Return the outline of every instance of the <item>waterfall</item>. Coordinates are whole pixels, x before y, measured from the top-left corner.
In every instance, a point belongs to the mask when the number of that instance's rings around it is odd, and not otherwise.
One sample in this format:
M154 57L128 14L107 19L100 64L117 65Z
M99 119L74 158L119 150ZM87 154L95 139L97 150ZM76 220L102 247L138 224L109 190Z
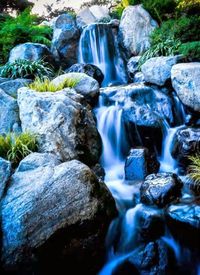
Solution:
M127 83L127 77L125 71L125 67L124 62L121 56L116 38L113 33L111 24L95 23L96 24L91 24L85 27L81 35L79 46L79 63L86 63L95 65L101 69L104 75L104 80L102 84L103 87L108 86L112 84L118 84Z

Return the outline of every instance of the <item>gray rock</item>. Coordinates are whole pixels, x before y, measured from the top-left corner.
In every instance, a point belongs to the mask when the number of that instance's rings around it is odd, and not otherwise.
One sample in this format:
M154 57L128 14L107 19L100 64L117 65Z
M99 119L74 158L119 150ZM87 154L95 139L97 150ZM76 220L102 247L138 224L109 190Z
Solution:
M99 85L103 82L104 76L101 70L96 66L92 64L82 64L78 63L73 65L68 69L67 68L66 73L71 73L75 72L80 73L84 73L98 81Z
M84 97L87 101L89 104L94 105L98 99L99 93L99 85L97 81L91 77L84 73L68 73L59 76L52 81L55 85L58 85L64 81L64 80L71 79L77 80L77 84L73 87L76 91L78 93L84 96Z
M133 81L135 83L140 83L145 82L145 80L144 76L142 72L136 72L134 76Z
M125 176L126 180L144 180L147 175L153 173L157 173L159 168L159 164L157 160L155 155L150 155L148 149L144 148L137 148L131 150L129 155L126 160L125 167Z
M139 59L142 57L140 56L133 56L135 57L131 57L128 62L127 64L127 68L128 74L131 79L133 79L135 74L138 70L138 65Z
M4 193L6 186L8 180L11 175L11 163L0 157L0 201Z
M195 111L200 112L200 97L199 93L200 87L200 62L192 63L185 63L174 65L171 72L172 84L179 98L184 105L190 108Z
M143 203L149 205L156 205L159 207L165 207L166 205L180 197L183 184L176 174L169 173L161 173L159 174L154 174L147 176L145 180L142 184L140 189L141 201Z
M172 66L181 61L182 56L166 56L168 57L160 56L162 57L157 57L151 58L144 63L141 67L141 70L144 76L145 82L151 83L154 84L161 86L165 85L168 80L170 80L171 76L171 72Z
M25 158L20 165L22 168L29 166L29 170L20 169L12 176L10 184L5 197L2 201L2 226L3 238L2 261L6 270L17 270L17 271L34 273L34 267L36 267L38 273L49 274L56 270L58 273L67 272L72 266L75 271L79 269L91 271L92 267L97 271L99 267L99 263L102 264L101 257L103 257L104 247L104 240L109 224L115 213L115 204L110 193L104 184L99 182L96 177L87 166L76 160L60 164L58 159L57 161L54 156L39 154L33 154ZM48 261L45 260L48 254Z
M96 128L96 124L93 115L92 111L87 104L87 106L82 105L83 101L83 96L76 94L74 90L67 89L53 93L50 92L42 93L31 90L27 88L22 88L18 90L18 103L20 111L20 117L23 131L29 131L38 134L39 148L40 152L53 153L57 155L63 161L74 159L79 159L88 164L94 164L98 162L101 150L101 142L99 134Z
M17 60L19 59L26 60L35 61L43 59L45 61L51 64L55 63L54 62L52 55L48 47L42 44L37 43L33 43L27 42L29 43L26 43L18 45L11 50L9 58L9 62L12 63Z
M15 98L17 98L17 90L22 87L24 87L31 83L31 80L25 79L17 79L13 80L10 80L5 82L1 84L0 85L0 89L3 89L5 93Z
M0 90L0 134L5 134L11 132L19 132L21 131L19 115L19 110L17 102L15 99L8 95L1 89Z
M59 65L61 65L64 67L68 67L76 63L77 63L78 46L80 33L76 24L76 20L72 15L68 14L63 14L59 16L58 16L54 24L54 27L52 45L51 50L55 58Z
M0 84L1 84L5 82L10 81L12 79L1 77L0 78Z
M130 56L133 55L139 55L145 52L150 46L150 35L152 32L158 25L152 18L148 12L141 6L143 5L136 5L134 6L128 6L124 11L121 19L120 26L119 25L120 31L121 43L127 51Z
M174 137L173 143L172 156L184 167L186 167L189 163L189 161L188 157L196 155L199 152L200 148L200 128L193 128L189 127L185 128L186 127L179 129L176 133Z

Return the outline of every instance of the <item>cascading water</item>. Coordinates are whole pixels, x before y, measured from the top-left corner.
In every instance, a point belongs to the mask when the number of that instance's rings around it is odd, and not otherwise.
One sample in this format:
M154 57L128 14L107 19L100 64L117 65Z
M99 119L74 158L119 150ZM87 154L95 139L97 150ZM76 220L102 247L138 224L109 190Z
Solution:
M118 48L118 44L115 37L113 33L111 24L99 23L88 25L88 26L84 28L80 38L79 49L79 63L86 63L95 65L101 69L104 75L104 80L102 84L103 87L108 86L111 84L118 84L127 83L127 77L125 73L125 67L124 62L121 56L120 57L120 52Z

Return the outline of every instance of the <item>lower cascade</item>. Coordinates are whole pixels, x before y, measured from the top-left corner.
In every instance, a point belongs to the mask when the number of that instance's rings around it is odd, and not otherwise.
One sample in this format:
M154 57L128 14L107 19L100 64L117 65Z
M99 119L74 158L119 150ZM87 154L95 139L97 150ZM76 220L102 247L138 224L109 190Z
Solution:
M127 157L131 148L142 151L144 144L142 137L142 132L145 128L152 129L147 122L141 128L141 121L138 120L137 114L145 105L153 107L148 119L151 120L156 109L155 102L151 102L153 92L158 99L164 95L153 88L150 89L144 85L138 84L129 84L131 85L120 86L101 89L101 93L98 106L95 111L98 129L102 139L103 145L101 160L101 164L105 170L105 182L110 190L116 202L119 213L119 217L113 221L108 232L106 241L107 249L107 259L105 265L99 273L100 275L123 274L192 274L199 275L199 264L200 260L195 248L186 245L179 240L173 233L174 228L168 223L169 217L173 212L167 215L162 207L153 205L148 202L146 206L144 197L140 198L142 190L140 179L127 179L126 171L128 162ZM179 174L179 167L177 162L172 156L172 149L176 133L184 127L185 114L181 104L177 98L173 97L170 107L173 113L171 120L167 118L167 110L163 109L159 115L163 118L161 123L162 137L161 148L154 148L156 153L157 158L160 162L160 166L159 170L161 181L166 182L169 177L175 177L174 180L179 181L172 173ZM135 137L130 138L130 126L127 122L127 109L129 109L129 117L134 121ZM192 202L193 200L192 195L186 190L184 190L182 196ZM135 161L135 170L140 170L140 163ZM175 210L176 205L171 205L166 211ZM150 175L145 181L150 177L150 182L157 179ZM177 196L181 196L181 190L177 192Z

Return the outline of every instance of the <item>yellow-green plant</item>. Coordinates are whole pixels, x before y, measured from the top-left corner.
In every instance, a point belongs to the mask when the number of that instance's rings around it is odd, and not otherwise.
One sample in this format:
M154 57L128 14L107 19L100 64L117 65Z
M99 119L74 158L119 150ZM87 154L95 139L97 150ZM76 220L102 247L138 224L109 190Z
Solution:
M54 84L50 79L46 78L43 80L39 78L36 78L36 80L28 86L30 89L35 90L39 92L56 92L61 90L65 88L73 88L77 85L80 80L81 79L75 78L67 78L64 80L59 84Z
M28 155L33 152L36 152L38 148L37 136L28 132L25 132L20 134L10 133L6 135L0 135L0 157L4 158L10 161L15 168L19 163L20 161Z
M188 173L189 178L191 178L194 184L193 190L194 189L198 192L200 192L200 157L198 154L197 156L193 156L189 157L189 159L191 162L191 164L189 166L189 175Z

